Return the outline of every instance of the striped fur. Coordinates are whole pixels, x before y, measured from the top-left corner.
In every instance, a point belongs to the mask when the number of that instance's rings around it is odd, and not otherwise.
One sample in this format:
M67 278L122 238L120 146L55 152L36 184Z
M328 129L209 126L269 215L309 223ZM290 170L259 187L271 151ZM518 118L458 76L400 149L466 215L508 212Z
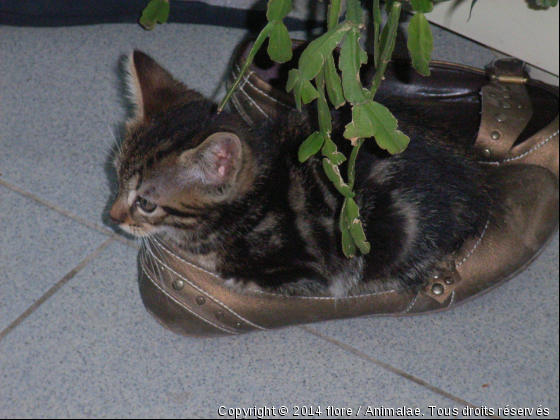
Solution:
M229 285L296 295L324 293L336 296L395 288L416 289L425 282L437 263L454 251L467 239L480 232L489 217L492 201L486 173L462 150L448 146L441 135L428 134L410 124L410 129L415 135L408 150L397 156L389 156L370 141L363 147L357 163L357 197L372 252L349 260L342 254L338 218L343 200L323 173L321 157L313 157L304 164L298 163L297 150L302 141L317 128L307 114L293 113L284 120L249 128L236 114L215 112L215 105L176 81L150 58L136 51L130 61L130 79L139 110L129 124L122 150L116 161L120 190L110 215L123 229L137 235L154 235L181 249L192 262L223 277ZM333 139L344 152L348 150L348 142L341 136L348 110L334 112L335 126Z

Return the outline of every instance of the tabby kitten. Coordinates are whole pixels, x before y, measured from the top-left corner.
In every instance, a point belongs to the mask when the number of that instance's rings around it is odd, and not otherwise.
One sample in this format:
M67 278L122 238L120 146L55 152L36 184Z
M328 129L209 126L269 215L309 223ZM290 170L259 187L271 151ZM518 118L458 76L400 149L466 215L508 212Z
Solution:
M127 125L126 134L116 162L120 190L110 212L112 220L125 231L140 237L150 236L179 249L191 262L222 277L227 284L293 295L324 293L337 296L394 288L413 289L422 285L445 256L458 249L465 240L481 232L488 219L492 203L486 172L457 146L451 147L441 137L414 127L401 126L402 132L415 133L408 150L393 157L377 147L374 141L366 141L357 162L356 191L366 234L372 248L370 254L347 259L342 252L338 221L343 199L323 173L321 157L313 157L303 164L298 161L298 146L316 128L312 118L296 111L282 120L251 128L237 114L225 112L217 114L215 104L180 83L148 56L136 50L128 62L129 84L136 111ZM347 151L349 142L341 136L349 117L348 110L332 111L335 122L333 137L340 150Z

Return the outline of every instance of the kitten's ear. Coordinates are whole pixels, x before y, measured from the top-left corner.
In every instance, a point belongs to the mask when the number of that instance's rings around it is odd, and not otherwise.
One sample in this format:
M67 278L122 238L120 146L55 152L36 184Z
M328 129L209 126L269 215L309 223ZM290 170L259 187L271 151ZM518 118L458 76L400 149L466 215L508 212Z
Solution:
M149 56L142 52L135 50L129 58L127 65L128 76L127 81L128 88L131 94L135 107L135 111L133 119L137 121L148 120L156 114L165 110L181 101L187 102L191 100L202 98L201 95L188 89L182 84L174 79L172 75L168 72Z
M231 181L235 178L241 167L242 159L242 146L239 137L235 134L227 132L218 132L210 136L199 146L196 149L183 152L179 159L180 163L187 168L190 178L207 184L218 185L223 185Z

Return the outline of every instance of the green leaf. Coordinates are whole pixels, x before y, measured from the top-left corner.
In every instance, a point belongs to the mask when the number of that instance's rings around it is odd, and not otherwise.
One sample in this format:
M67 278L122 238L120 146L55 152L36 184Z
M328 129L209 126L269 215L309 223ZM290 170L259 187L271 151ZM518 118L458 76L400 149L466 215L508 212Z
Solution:
M338 166L347 160L343 153L338 152L336 144L328 137L325 140L322 151L323 156L327 157L334 165Z
M288 79L286 87L286 91L289 92L293 90L294 97L296 104L297 109L301 111L302 96L303 88L303 84L304 80L301 77L300 73L298 69L291 69L288 75Z
M344 96L341 79L337 72L334 58L331 54L325 62L325 79L327 91L329 98L334 107L338 108L342 106L346 103Z
M327 176L333 183L336 189L343 195L348 198L354 197L355 195L342 178L339 167L335 165L328 159L324 157L323 161L323 165L325 172Z
M294 96L296 103L297 109L301 111L301 104L302 102L306 104L317 98L319 95L317 91L310 81L302 78L299 69L292 69L289 73L286 90L289 92L293 89L294 91Z
M318 115L320 128L322 132L328 133L332 133L332 118L328 104L324 95L324 87L320 86L318 90L319 95L318 102Z
M410 22L408 29L408 48L411 54L413 67L420 74L426 76L430 76L430 69L429 65L432 52L434 48L433 37L430 25L423 13L418 13L413 16Z
M339 65L342 72L342 84L344 91L344 95L347 101L353 104L358 103L362 103L368 100L371 96L368 90L364 89L361 83L359 74L361 65L367 63L367 55L362 49L359 40L361 34L359 28L353 28L347 35L342 46Z
M299 149L298 157L300 162L304 162L308 160L311 156L315 155L321 148L325 140L323 133L319 132L315 132L306 139L301 145Z
M267 16L268 22L276 21L280 21L288 15L292 9L292 0L269 0L268 5Z
M346 199L348 220L351 224L355 219L359 219L360 215L359 214L359 209L353 198L349 198L351 199Z
M361 25L363 22L363 12L361 7L360 0L347 0L346 16L345 17L346 20L351 22L355 25Z
M309 44L302 54L299 61L299 68L302 78L309 80L315 78L323 66L324 63L343 38L345 33L352 28L352 24L349 21L331 30Z
M161 23L166 23L169 15L170 7L168 0L151 0L143 11L142 15L140 19L140 23L145 29L150 30L154 29L158 22Z
M354 258L357 249L352 236L349 229L348 218L346 208L346 199L345 201L342 210L340 218L339 225L342 235L342 243L344 255L348 258Z
M297 109L301 111L301 98L303 82L301 78L300 73L298 69L293 69L289 72L287 84L286 88L287 92L294 91L294 97L296 104Z
M303 80L303 85L301 97L304 104L307 104L311 102L319 97L319 94L317 90L312 84L311 82L307 80Z
M428 13L432 11L433 9L433 5L432 0L410 0L412 5L413 10L419 12L424 13Z
M364 104L354 106L352 112L352 122L346 126L344 137L351 140L354 144L360 138L368 138L374 136L378 145L392 154L399 153L406 149L410 140L407 136L397 130L397 120L386 107L376 102L370 101Z
M288 79L286 87L287 92L289 92L293 89L300 79L301 79L300 74L298 69L291 69L288 75Z
M368 254L371 250L371 246L366 237L361 220L357 219L354 224L349 224L349 229L352 236L355 244L360 250L364 254Z
M363 225L360 219L359 209L353 198L347 198L346 201L347 216L348 222L348 228L353 239L354 243L360 250L364 255L370 252L371 248L370 244L366 240L365 233L363 229Z
M342 4L341 0L331 0L328 9L328 27L327 25L328 30L335 28L338 24L341 12Z
M267 51L271 59L279 63L284 63L288 61L292 58L292 43L287 27L280 21L275 23L270 34L270 38Z

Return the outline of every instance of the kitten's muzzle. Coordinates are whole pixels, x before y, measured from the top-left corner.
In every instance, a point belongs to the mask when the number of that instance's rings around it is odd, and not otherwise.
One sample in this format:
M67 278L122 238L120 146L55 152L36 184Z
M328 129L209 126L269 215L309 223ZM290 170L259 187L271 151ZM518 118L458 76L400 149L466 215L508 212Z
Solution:
M128 217L128 208L121 200L117 200L113 205L109 213L109 216L112 222L119 225L125 222Z

